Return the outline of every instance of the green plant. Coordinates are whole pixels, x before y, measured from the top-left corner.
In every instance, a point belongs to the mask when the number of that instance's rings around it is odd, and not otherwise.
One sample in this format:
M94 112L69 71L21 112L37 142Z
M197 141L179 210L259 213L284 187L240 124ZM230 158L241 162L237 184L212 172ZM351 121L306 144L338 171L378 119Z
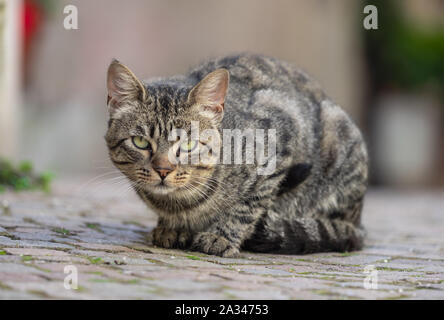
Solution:
M38 174L34 173L32 163L28 161L24 161L15 166L8 160L0 158L0 193L10 189L15 191L32 190L42 190L46 192L50 192L50 186L52 179L53 181L54 174L48 171Z
M403 13L402 2L390 0L370 0L365 3L375 5L378 9L378 30L364 31L367 57L369 61L369 70L372 75L372 82L376 90L387 88L396 88L408 90L420 90L425 88L433 90L444 99L444 26L427 27L416 24L409 20Z

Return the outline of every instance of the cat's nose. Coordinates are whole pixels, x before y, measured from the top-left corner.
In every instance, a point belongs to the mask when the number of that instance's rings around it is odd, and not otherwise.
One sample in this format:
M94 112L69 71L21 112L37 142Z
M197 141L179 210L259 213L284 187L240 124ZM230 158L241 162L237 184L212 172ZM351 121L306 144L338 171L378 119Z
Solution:
M167 157L155 157L157 158L153 159L152 166L154 170L158 173L162 180L166 178L168 174L174 171L175 167L169 162Z
M158 173L162 180L165 179L168 174L172 171L174 170L171 168L154 168L154 170Z

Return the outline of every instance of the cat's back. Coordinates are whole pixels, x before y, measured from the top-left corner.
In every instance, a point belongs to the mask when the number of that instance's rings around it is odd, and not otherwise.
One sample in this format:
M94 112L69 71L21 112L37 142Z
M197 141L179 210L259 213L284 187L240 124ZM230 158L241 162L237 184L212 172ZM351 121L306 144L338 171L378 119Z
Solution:
M209 73L219 68L224 68L228 70L230 74L230 89L228 95L228 99L240 100L249 99L258 91L265 90L274 91L289 97L305 97L318 104L327 98L320 86L304 72L293 65L284 61L268 56L258 54L242 53L209 60L201 64L192 70L188 75L191 81L196 83L205 77Z

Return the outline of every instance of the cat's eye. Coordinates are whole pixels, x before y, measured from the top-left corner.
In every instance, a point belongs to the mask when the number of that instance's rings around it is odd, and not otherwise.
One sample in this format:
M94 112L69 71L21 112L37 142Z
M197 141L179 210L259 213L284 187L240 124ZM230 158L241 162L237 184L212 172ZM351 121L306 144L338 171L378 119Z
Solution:
M150 146L151 148L149 141L144 138L140 136L135 136L131 138L134 145L135 146L140 149L145 149L143 150L150 149Z
M185 152L190 152L194 150L197 147L198 143L198 142L194 140L190 140L190 141L182 143L180 146L180 151Z

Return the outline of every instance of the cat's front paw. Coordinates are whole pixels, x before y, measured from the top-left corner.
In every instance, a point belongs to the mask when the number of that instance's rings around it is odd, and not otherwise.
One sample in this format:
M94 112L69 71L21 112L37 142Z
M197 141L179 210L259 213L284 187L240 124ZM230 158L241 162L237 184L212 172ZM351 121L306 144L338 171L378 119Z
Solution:
M235 257L239 255L239 250L237 246L222 236L208 232L201 232L195 236L191 246L191 250L202 252L207 254L216 255L224 257Z
M152 241L154 245L165 248L178 248L183 249L189 247L192 239L192 235L188 232L184 231L178 231L171 229L157 226L152 232Z

